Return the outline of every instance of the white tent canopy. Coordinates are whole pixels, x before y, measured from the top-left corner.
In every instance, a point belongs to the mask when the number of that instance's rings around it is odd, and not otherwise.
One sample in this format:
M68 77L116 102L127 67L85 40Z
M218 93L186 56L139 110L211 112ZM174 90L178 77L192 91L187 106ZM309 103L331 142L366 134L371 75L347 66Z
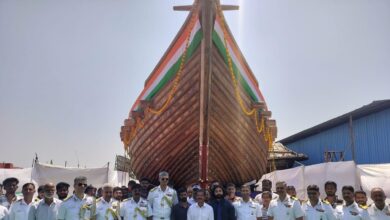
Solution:
M258 182L256 190L261 192L261 180L268 179L275 183L279 181L285 181L289 185L295 186L297 192L297 196L302 199L307 199L306 188L308 185L315 184L319 186L321 195L325 196L324 187L324 183L327 181L332 181L336 182L338 186L337 195L342 199L341 190L342 186L346 185L350 185L357 189L362 189L369 195L370 190L374 187L380 187L385 191L386 195L390 195L390 164L357 165L352 161L345 161L341 162L330 162L307 166L302 166L284 170L280 170L265 174ZM273 189L275 192L275 184L273 184Z
M114 186L127 186L127 184L130 179L128 173L119 171L110 170L107 166L100 168L79 168L65 167L36 163L33 168L15 169L0 169L0 182L7 178L12 177L18 178L19 182L19 187L18 191L20 191L23 184L28 182L32 182L38 186L47 183L51 182L55 184L59 182L65 182L70 184L71 186L69 190L71 193L73 190L73 182L75 177L80 176L86 176L88 180L88 184L91 184L96 187L101 187L103 184L108 183Z

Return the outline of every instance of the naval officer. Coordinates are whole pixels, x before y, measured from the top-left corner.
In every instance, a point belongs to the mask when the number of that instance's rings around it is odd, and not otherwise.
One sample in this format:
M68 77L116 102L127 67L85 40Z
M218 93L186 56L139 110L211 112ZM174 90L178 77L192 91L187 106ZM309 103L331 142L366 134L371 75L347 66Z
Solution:
M63 201L60 206L57 219L60 220L96 220L96 202L95 198L88 196L84 193L87 186L87 178L83 176L79 176L74 179L74 194Z
M160 185L154 188L150 191L147 199L152 209L153 220L162 219L170 219L171 212L172 206L178 203L178 199L176 191L168 186L169 178L169 174L164 171L159 173L159 179Z

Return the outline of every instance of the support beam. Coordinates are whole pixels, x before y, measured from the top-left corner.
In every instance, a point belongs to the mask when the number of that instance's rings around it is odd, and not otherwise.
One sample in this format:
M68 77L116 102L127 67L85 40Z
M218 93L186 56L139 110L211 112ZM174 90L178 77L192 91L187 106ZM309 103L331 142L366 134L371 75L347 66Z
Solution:
M191 11L193 7L192 5L185 5L181 6L175 6L174 5L173 10L178 11ZM223 5L221 6L222 10L227 11L235 10L239 10L239 6L235 5Z

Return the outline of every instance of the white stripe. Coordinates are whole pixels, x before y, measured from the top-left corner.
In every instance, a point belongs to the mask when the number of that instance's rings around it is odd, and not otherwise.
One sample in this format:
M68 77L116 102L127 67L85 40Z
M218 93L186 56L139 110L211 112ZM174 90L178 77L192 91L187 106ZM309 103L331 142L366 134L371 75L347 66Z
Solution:
M181 57L185 50L186 45L186 41L183 42L183 43L173 56L171 59L160 73L156 80L154 82L147 90L141 98L141 100L145 99L153 90L160 82L167 72ZM201 27L200 24L199 20L198 20L191 32L190 42L189 45L191 44L195 36L195 35L200 28Z
M246 72L237 58L230 44L228 42L228 49L231 57L233 61L236 65L241 74L241 75L248 84L251 89L259 101L263 101L258 93L257 86L253 84L253 83L249 78L248 73ZM222 43L226 43L224 41L224 35L221 26L218 21L215 24L215 30L222 41Z

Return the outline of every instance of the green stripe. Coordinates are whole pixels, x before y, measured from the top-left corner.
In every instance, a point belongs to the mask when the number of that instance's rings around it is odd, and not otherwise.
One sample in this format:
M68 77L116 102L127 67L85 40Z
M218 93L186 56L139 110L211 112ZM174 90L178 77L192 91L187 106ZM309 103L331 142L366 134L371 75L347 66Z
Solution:
M253 101L257 102L258 100L257 96L256 96L254 91L251 88L246 80L244 79L242 74L237 67L237 65L232 61L233 65L233 69L235 76L235 77L240 79L240 82L247 94L250 96ZM220 38L218 34L214 29L212 36L212 38L216 46L223 57L223 60L224 58L226 64L228 65L228 57L227 57L225 45L221 38Z
M151 100L165 85L169 82L178 71L180 67L181 59L182 55L180 57L174 65L169 69L165 75L161 80L156 86L145 99L147 100ZM203 35L202 31L198 30L193 39L187 50L187 54L186 58L184 62L187 62L191 57L199 45L202 39Z

